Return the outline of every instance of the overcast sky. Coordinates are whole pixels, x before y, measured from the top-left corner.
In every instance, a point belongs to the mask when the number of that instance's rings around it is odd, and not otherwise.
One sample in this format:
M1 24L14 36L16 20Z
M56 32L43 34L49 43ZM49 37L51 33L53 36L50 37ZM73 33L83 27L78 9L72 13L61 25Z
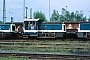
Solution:
M88 18L90 14L90 12L87 11L90 11L90 0L50 0L50 12L52 15L53 9L60 11L58 12L61 13L61 9L63 8L67 8L64 6L68 6L67 9L67 10L71 12L74 11L78 10L79 11L83 10L84 12L84 16L85 14ZM10 17L13 16L14 17L14 21L22 21L23 19L23 15L22 17L23 13L23 0L6 0L6 14L7 20L5 21L10 21ZM40 11L40 10L45 14L47 19L49 19L49 0L26 0L26 5L29 9L28 10L28 18L30 14L29 13L30 8L32 8L33 12L36 11ZM0 0L0 20L2 20L2 14L3 4L3 0Z

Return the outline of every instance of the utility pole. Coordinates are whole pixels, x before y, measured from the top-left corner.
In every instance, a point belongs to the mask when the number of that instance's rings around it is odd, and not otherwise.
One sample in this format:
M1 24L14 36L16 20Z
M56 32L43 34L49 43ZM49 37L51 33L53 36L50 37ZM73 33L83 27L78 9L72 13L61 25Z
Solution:
M27 18L27 11L28 7L24 7L26 8L26 20Z
M30 8L30 19L32 19L32 8Z
M13 17L11 17L11 22L13 25Z
M69 6L66 6L66 21L68 21L67 16L67 7Z
M3 0L3 21L4 25L6 21L6 11L5 0Z
M51 23L50 16L50 0L49 1L49 19Z
M25 0L23 0L23 21L25 18Z

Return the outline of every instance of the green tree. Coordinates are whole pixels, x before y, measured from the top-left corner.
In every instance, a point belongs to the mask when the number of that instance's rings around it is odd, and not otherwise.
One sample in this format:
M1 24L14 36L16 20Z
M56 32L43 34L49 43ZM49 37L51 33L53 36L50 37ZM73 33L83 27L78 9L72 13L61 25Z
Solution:
M90 22L90 15L88 21Z
M80 11L76 11L75 14L76 21L80 22L81 21L86 21L87 19L85 15L84 17L83 11L78 12Z
M3 24L2 20L1 22L0 20L0 24Z
M85 17L82 10L80 12L78 11L74 12L76 13L72 12L71 13L63 8L62 9L60 16L60 21L65 21L63 22L68 21L78 21L78 22L82 21L86 21L87 19L86 15Z
M60 22L65 22L66 19L65 16L64 17L61 13L60 18Z
M55 10L54 9L51 17L50 20L52 22L56 22L60 21L60 17L58 11Z
M79 11L76 11L75 14L76 21L79 21Z
M86 21L87 19L86 15L85 17L83 17L82 21Z
M76 17L75 19L75 13L73 12L71 12L70 16L70 20L73 21L75 21Z
M60 16L60 20L61 22L70 21L70 12L66 10L64 9L66 8L62 8L62 10Z
M70 16L71 18L70 13L69 11L68 11L65 12L66 21L71 21Z
M36 11L36 13L35 11L33 15L35 19L39 18L43 20L44 22L48 22L47 21L45 14L40 11Z
M63 7L60 15L60 21L65 21L66 19L66 11Z

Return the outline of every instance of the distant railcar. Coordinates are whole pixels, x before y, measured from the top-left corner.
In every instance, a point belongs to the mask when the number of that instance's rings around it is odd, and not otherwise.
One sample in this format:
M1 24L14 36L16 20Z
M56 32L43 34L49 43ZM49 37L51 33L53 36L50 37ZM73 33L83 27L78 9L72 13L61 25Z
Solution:
M14 34L16 32L16 28L15 24L0 24L0 38L10 38L15 37Z
M81 23L80 22L79 27L77 35L78 38L83 38L90 39L90 22L83 22L85 23Z

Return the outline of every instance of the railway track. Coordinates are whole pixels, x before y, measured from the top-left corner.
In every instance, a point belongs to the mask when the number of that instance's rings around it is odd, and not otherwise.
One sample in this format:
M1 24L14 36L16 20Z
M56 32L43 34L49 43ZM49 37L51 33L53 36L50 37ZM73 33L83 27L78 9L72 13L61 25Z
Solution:
M89 45L90 42L83 43L81 42L63 42L65 41L60 42L56 41L57 42L52 41L51 44L49 40L48 42L46 41L40 41L42 42L38 41L34 41L34 42L29 41L23 42L24 41L16 42L17 41L13 42L12 41L10 42L0 42L0 44L15 44L13 43L21 44L25 44L23 43L28 44L30 45L31 43L35 44L33 43L39 43L41 45L52 45L50 44L55 45L72 45L70 44L79 45Z
M34 47L33 45L29 46L25 46L15 45L1 45L0 48L13 48L11 49L15 48L19 49L17 48L36 48L40 49L53 48L59 48L68 49L72 49L85 50L90 50L90 48L86 47L67 47L63 46L59 47L53 47L49 45L49 46L44 45L40 46L36 46Z
M1 51L0 52L0 57L4 57L11 56L18 57L19 58L26 57L30 59L36 59L49 60L78 60L76 59L83 60L90 60L90 55L84 55L70 54L64 54L60 53L62 54L56 53L43 53L33 52L35 53L31 52L32 53L28 52L23 52L17 51L19 52L11 51L13 52L9 51L11 52L7 51L9 52Z
M0 53L1 58L2 57L6 56L5 57L9 56L18 57L19 58L26 57L32 60L36 60L34 59L39 60L61 60L59 59L64 60L90 60L90 47L90 41L67 41L53 40L48 40L50 41L46 40L0 40L0 50L9 50L9 52L1 51ZM77 51L84 51L82 50L87 51L87 53L86 54L66 54L67 53L63 54L60 54L58 53L63 51L64 52L72 52L76 50ZM32 52L30 53L26 53L20 51L27 51ZM43 53L32 53L33 52L45 52ZM21 52L16 52L11 50L14 50L19 51ZM56 52L53 54L48 52ZM47 52L49 53L44 53ZM89 54L87 54L88 53L89 53Z
M69 43L71 42L67 43L62 43L58 42L54 43L53 42L49 43L50 42L46 43L48 42L38 42L34 41L36 42L0 42L0 47L19 47L17 48L22 47L24 48L25 46L25 48L29 47L30 48L31 47L44 48L59 47L66 48L70 48L83 49L90 49L90 44L88 43Z
M73 39L74 40L65 39L67 40L58 39L60 40L50 39L51 40L47 39L43 40L44 39L39 40L33 39L35 40L31 39L28 39L30 40L26 39L25 40L23 39L20 40L20 39L16 40L0 40L0 42L43 42L41 41L45 42L49 41L48 42L54 41L52 42L69 42L74 43L72 42L80 43L84 43L89 42L90 44L90 41L83 41L79 40L81 41L77 40Z
M69 43L60 43L60 42L56 42L56 43L54 43L52 42L50 43L48 42L48 43L46 42L45 41L43 42L43 41L41 42L39 41L39 42L38 41L35 41L35 42L0 42L0 48L1 50L22 50L23 52L25 49L26 51L30 51L30 52L38 52L39 51L39 52L66 52L67 53L67 52L76 52L79 51L80 52L82 51L82 52L86 52L86 53L90 54L90 44L89 43L80 43L78 42L78 43L75 42L75 43L69 42ZM89 53L88 52L89 52Z
M83 43L89 41L90 43L90 40L84 39L38 39L34 38L24 39L19 38L21 39L0 39L0 42L12 42L10 41L14 42L18 42L23 41L23 42L32 41L30 42L37 41L69 41L82 42Z

